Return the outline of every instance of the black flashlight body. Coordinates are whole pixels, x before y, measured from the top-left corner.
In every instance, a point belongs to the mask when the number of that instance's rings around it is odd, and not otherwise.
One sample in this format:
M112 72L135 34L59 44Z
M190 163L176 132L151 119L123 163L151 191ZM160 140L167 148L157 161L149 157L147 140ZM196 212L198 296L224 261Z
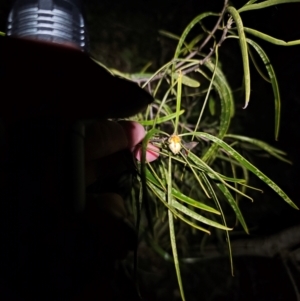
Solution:
M85 34L78 11L72 6L75 2L69 1L25 0L16 2L9 17L8 32L10 36L0 37L0 81L2 89L2 96L0 104L0 196L1 208L0 217L1 237L0 260L0 296L2 300L59 300L68 300L70 294L76 294L82 283L94 278L100 273L105 264L97 260L96 247L90 246L99 240L96 233L73 225L73 218L81 214L85 206L84 159L83 146L86 123L93 119L126 117L135 114L152 101L152 97L142 90L135 84L113 76L106 70L93 61L86 52Z

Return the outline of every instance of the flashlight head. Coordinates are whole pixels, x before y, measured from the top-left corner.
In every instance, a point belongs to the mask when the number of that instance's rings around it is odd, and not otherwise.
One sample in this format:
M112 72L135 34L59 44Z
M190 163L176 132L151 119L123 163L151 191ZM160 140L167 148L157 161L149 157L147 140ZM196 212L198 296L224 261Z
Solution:
M16 0L12 9L9 15L7 27L7 35L23 38L27 38L62 44L70 44L76 46L84 51L88 51L88 41L86 29L83 17L81 11L81 6L78 0Z

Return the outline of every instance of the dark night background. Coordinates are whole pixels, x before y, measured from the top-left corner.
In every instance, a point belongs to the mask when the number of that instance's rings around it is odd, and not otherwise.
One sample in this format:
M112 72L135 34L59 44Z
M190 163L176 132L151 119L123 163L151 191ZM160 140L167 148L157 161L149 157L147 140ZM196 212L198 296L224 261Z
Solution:
M192 18L204 11L222 11L223 0L209 0L201 1L191 0L177 1L165 0L139 1L94 0L84 2L87 22L91 38L91 53L107 65L126 72L136 72L149 61L153 61L152 70L156 69L173 54L173 45L170 41L159 36L158 30L163 29L179 35ZM274 141L274 103L271 86L260 78L254 68L252 68L252 91L250 103L246 110L237 107L237 114L240 126L244 135L266 141L288 153L288 158L293 162L292 166L272 158L253 157L255 164L281 187L299 207L300 205L299 197L300 143L299 121L300 107L300 46L287 47L277 46L261 41L260 44L268 55L277 75L281 94L282 104L281 127L278 141ZM191 268L192 273L188 274L188 280L183 280L189 289L188 300L297 300L280 258L268 259L245 257L234 259L236 274L234 278L231 277L227 260L219 259L204 262ZM264 194L253 203L244 208L246 221L255 228L253 236L274 234L281 230L300 223L299 212L290 207L266 186L262 186ZM271 7L261 10L242 13L244 25L286 41L300 39L300 3L290 3ZM236 41L226 41L220 50L223 54L222 61L223 67L232 87L237 89L242 83L242 73L239 50ZM178 300L170 295L176 286L175 275L170 275L170 280L160 283L166 287L161 300ZM0 6L0 30L5 32L5 24L10 2L2 0ZM234 6L240 7L247 1L232 1ZM206 270L204 279L200 269ZM148 292L150 301L153 295Z

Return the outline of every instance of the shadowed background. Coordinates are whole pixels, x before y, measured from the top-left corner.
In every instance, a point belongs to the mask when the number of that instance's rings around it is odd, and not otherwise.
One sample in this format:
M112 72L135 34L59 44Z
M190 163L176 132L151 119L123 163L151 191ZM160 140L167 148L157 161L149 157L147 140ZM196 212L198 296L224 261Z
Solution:
M173 0L133 1L101 1L85 1L86 18L91 40L91 53L99 60L108 66L124 72L139 72L150 60L152 64L149 70L154 71L173 56L175 43L159 34L161 29L180 35L187 24L197 15L205 11L221 11L224 1L199 1L193 0L177 1ZM291 198L299 207L299 178L300 162L299 158L300 148L299 118L300 108L300 46L286 47L277 46L261 41L260 44L268 54L278 78L282 101L281 129L278 142L274 140L274 102L271 86L258 75L255 69L251 67L252 85L251 100L247 109L243 111L242 106L237 106L236 119L233 123L233 131L265 141L287 152L293 164L292 167L273 158L252 157L254 164L275 181ZM231 278L228 260L222 257L183 267L183 282L187 295L187 300L296 300L293 290L280 258L270 259L243 257L234 259L235 269L235 277ZM264 191L260 198L256 196L254 204L245 202L242 208L253 237L273 234L288 227L299 224L299 212L292 209L268 188L257 182ZM246 12L242 14L244 25L256 29L285 41L300 39L299 19L300 2L272 7L258 11ZM171 263L166 263L147 248L142 246L141 251L144 257L149 258L149 266L142 266L144 270L151 269L150 265L156 263L159 268L151 275L143 275L145 280L141 280L146 300L179 300L177 288L176 276ZM242 68L238 44L234 41L227 40L220 49L223 69L233 89L239 88L242 84ZM5 32L5 23L11 2L2 0L0 4L0 30ZM242 1L232 1L237 7L242 6ZM243 98L237 93L235 96L240 104ZM205 25L210 29L214 25L213 21ZM244 238L242 234L236 238ZM101 86L98 93L101 95Z

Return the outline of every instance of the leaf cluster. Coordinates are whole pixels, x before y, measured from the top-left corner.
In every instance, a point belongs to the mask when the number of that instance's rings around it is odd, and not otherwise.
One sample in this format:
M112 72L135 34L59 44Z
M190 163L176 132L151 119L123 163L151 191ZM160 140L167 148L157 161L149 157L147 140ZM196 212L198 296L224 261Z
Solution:
M300 44L300 40L288 42L282 41L251 28L244 27L241 13L280 4L300 1L268 0L259 2L252 0L239 9L229 5L225 0L221 13L205 12L195 17L187 26L180 37L163 30L159 33L178 42L173 58L153 74L147 73L148 65L138 74L122 74L113 69L114 74L127 77L147 89L155 98L154 104L150 106L145 114L141 114L132 118L147 127L147 134L142 144L143 158L139 165L139 191L133 193L134 202L138 205L134 211L138 226L140 226L142 203L146 208L150 230L146 234L148 242L165 258L174 262L182 300L185 300L180 270L179 250L183 255L184 248L176 243L181 233L188 230L195 234L195 229L207 234L216 228L224 231L233 274L229 232L239 223L247 234L249 230L240 208L240 203L243 198L252 199L248 192L250 188L249 183L249 172L256 176L272 189L286 202L294 208L299 209L279 186L257 168L238 151L241 147L251 149L260 149L272 156L289 163L284 152L256 139L231 133L230 124L235 112L235 98L219 61L220 46L229 39L235 39L239 41L244 74L245 109L250 101L251 89L250 62L253 61L255 67L260 69L253 58L252 51L256 52L265 67L266 71L258 70L264 80L271 84L274 96L275 116L275 139L278 138L280 123L280 94L275 72L265 51L252 37L258 38L279 46L291 46ZM160 241L157 228L167 217L171 248ZM155 144L159 150L160 159L151 163L145 161L149 143ZM208 18L217 18L216 24L210 32L204 26L202 21ZM228 224L224 208L230 207L235 215L236 220ZM191 37L192 28L194 33L197 28L198 35ZM176 142L170 142L176 136Z

